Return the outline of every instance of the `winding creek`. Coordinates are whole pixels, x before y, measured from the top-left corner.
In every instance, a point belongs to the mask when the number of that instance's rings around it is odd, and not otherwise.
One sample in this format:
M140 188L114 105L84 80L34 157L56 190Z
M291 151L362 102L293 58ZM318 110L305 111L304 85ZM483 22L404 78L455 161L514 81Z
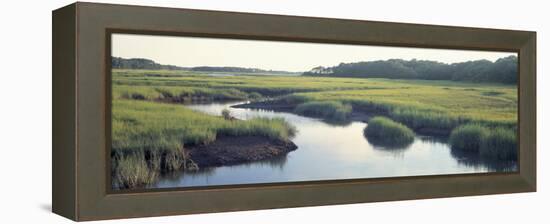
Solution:
M205 169L195 172L181 172L161 177L157 183L149 187L157 188L203 186L241 184L286 182L365 178L452 174L479 173L501 171L515 171L518 166L514 163L499 163L484 161L476 157L453 151L444 139L437 139L433 137L416 136L413 143L403 148L391 149L374 146L363 136L363 129L369 124L361 122L354 122L344 125L336 125L327 123L319 119L305 117L289 113L264 110L258 110L229 107L243 102L217 103L184 105L191 109L214 115L220 115L222 110L227 107L237 119L249 119L255 117L282 117L295 126L298 132L292 140L299 148L284 156L268 160L239 165Z

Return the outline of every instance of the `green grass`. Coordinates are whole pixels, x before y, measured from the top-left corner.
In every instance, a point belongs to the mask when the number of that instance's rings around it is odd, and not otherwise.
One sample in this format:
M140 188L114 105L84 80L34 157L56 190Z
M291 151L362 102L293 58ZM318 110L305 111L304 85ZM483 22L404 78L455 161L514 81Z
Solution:
M415 135L413 131L404 125L385 117L378 116L369 120L368 125L364 130L364 134L367 138L371 144L375 145L388 146L405 146L413 142Z
M238 136L243 135L258 135L286 141L296 132L293 127L282 119L256 118L244 121L240 120L226 120L220 116L213 116L193 111L182 106L174 104L165 104L153 102L120 99L113 101L112 130L112 146L115 151L138 150L144 151L161 150L179 150L185 145L206 144L215 140L218 135Z
M344 90L374 88L383 88L383 85L378 84L372 85L370 81L363 79L350 79L345 82L339 82L340 78L318 78L295 76L276 76L254 75L225 76L219 77L207 75L197 72L175 71L122 70L115 69L112 74L113 84L113 96L117 97L123 94L130 94L137 91L142 92L147 96L154 98L159 94L155 92L155 88L165 88L170 90L175 96L182 92L189 92L195 90L201 90L212 91L222 93L228 89L233 89L248 93L250 99L259 96L275 96L289 94L297 92L303 92L331 90Z
M330 120L339 121L346 120L352 112L352 107L348 104L344 104L338 101L312 101L301 104L297 105L294 111L295 113L304 115L308 116L312 116L319 117Z
M313 101L338 101L342 103L352 105L354 109L374 109L384 112L388 116L414 129L425 128L440 128L450 130L459 125L472 122L500 125L515 126L517 122L517 85L511 85L482 83L484 84L446 81L378 79L344 78L289 76L274 76L244 75L216 77L194 72L178 71L118 70L113 70L113 97L130 96L134 93L138 93L148 100L162 98L161 91L170 92L172 96L181 96L188 101L195 99L215 100L222 99L255 99L282 96L297 104Z
M477 124L468 124L455 128L452 132L449 139L450 146L455 149L473 152L479 152L479 150L483 140L489 135L490 131L489 129L481 125Z
M510 158L515 157L517 121L517 86L513 85L444 81L348 78L287 76L272 76L249 74L230 76L213 76L200 72L152 70L112 70L112 97L112 143L114 162L123 164L133 156L145 161L145 165L152 172L193 167L193 163L185 157L185 146L210 143L222 135L260 135L275 139L288 140L296 130L284 120L259 118L245 121L225 119L221 116L212 116L193 111L175 103L182 103L203 101L246 100L273 100L296 107L295 113L332 119L346 119L352 111L384 115L392 122L383 121L379 130L396 130L405 136L410 136L407 128L419 133L428 130L436 130L446 135L455 130L455 140L450 142L457 147L472 149L476 147L460 146L459 139L484 139L478 143L477 151L485 157ZM119 181L130 184L136 184L152 178L144 171L142 163L133 168L141 171L133 174L122 165L117 172L126 172L131 179ZM465 124L475 124L492 131L489 135L470 133L458 128ZM376 127L376 120L372 119L368 127ZM395 135L390 131L389 136Z
M117 187L122 188L133 188L145 186L149 184L154 182L158 177L158 173L152 168L150 168L147 162L142 154L136 154L120 157L114 160L113 167L115 169L115 173L113 181Z
M113 179L116 185L123 188L131 188L140 187L154 182L155 176L159 173L185 169L197 166L186 156L184 146L212 143L218 136L239 136L252 135L263 136L273 139L288 141L296 132L295 128L284 120L279 118L256 118L248 120L227 120L220 116L213 116L190 110L181 105L137 100L115 99L112 105L112 161L115 174Z
M179 103L199 101L222 101L235 100L256 99L260 99L264 96L256 92L248 93L243 92L234 88L220 89L201 88L189 87L159 86L155 87L151 86L118 86L112 90L114 98L142 100L158 100L170 102L175 102Z
M420 82L412 81L407 84L402 84L397 80L390 80L395 82L395 86L391 88L387 87L389 80L376 80L384 83L385 88L378 89L374 88L361 90L325 91L296 93L284 98L299 98L301 102L336 101L352 105L355 111L383 115L404 124L414 130L424 134L449 135L454 128L467 123L478 123L492 127L515 128L517 123L517 91L514 86L496 85L487 84L483 85L470 84L474 87L463 88L464 83L454 83L447 81L424 81ZM489 91L499 91L499 94L485 94Z
M493 130L492 129L490 134L484 138L481 144L480 149L480 155L484 157L493 159L502 160L515 160L517 157L517 143L515 131L501 128L497 128Z
M213 76L198 72L160 70L156 71L146 70L113 70L113 99L139 99L152 101L157 100L172 102L212 101L227 100L256 100L268 97L278 97L278 101L296 106L303 104L297 111L315 115L333 114L329 111L335 111L336 116L346 115L346 110L334 110L336 104L351 105L354 110L381 114L401 123L420 133L431 132L447 135L458 126L470 123L477 123L490 127L499 127L515 129L517 124L517 86L513 85L482 83L484 84L448 81L342 78L320 77L247 75L225 76ZM313 109L327 100L328 109Z
M517 141L515 131L511 129L499 127L488 127L478 124L467 124L454 129L449 139L450 144L453 149L477 153L484 158L496 160L515 160L517 157Z

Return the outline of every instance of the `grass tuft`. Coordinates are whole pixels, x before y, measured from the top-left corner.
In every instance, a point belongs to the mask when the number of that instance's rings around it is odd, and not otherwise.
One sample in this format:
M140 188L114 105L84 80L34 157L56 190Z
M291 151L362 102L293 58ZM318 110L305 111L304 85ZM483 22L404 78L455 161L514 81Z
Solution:
M467 151L474 152L478 152L481 144L484 138L485 138L489 135L490 131L489 129L485 127L478 124L469 124L461 126L454 129L451 133L449 140L450 145L454 149Z
M501 160L517 160L517 144L516 135L514 131L509 129L500 128L496 128L490 131L492 132L484 138L481 144L480 149L480 156L487 158Z
M156 172L150 169L142 153L136 153L136 154L119 157L116 161L114 181L121 188L131 188L142 187L154 182L158 176Z
M348 104L344 104L340 102L336 101L313 101L300 104L294 109L295 113L308 116L320 117L325 119L332 120L340 121L345 120L349 117L352 111L352 106Z
M449 141L450 144L453 149L469 152L474 152L487 159L502 160L517 160L517 141L515 131L512 129L500 127L489 127L478 124L467 124L462 126L455 128L451 134Z
M410 129L404 125L385 117L378 116L370 119L367 126L364 130L364 134L369 142L374 145L387 146L405 146L413 142L414 138L414 132Z

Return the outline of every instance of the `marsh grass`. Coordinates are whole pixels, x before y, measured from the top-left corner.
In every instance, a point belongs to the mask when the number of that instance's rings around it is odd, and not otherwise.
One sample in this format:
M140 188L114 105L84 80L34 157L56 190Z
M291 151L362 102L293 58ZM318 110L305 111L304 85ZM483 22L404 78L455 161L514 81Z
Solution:
M252 75L254 74L216 77L198 72L174 71L162 70L158 71L136 70L127 70L113 69L113 84L127 89L135 87L144 88L152 88L161 87L176 90L176 92L180 92L192 89L208 89L214 91L221 90L234 89L251 94L249 98L260 95L266 97L279 96L299 92L306 92L326 90L343 90L371 88L370 82L363 79L347 79L340 83L339 78L291 76L278 76ZM152 76L147 74L154 73L159 74ZM381 88L380 84L375 88Z
M512 129L500 127L489 127L478 124L467 124L454 129L449 139L449 143L453 149L458 150L477 153L484 158L496 160L517 160L517 140L516 131Z
M158 176L158 172L151 169L148 165L142 153L137 153L132 155L123 156L116 158L115 167L115 173L114 177L113 182L121 188L132 188L141 187L145 186L154 182Z
M493 130L492 129L490 134L485 137L482 142L480 148L480 156L484 157L501 160L517 160L517 141L515 132L512 130L501 128L497 128Z
M517 123L516 111L517 100L513 94L516 90L497 88L500 94L488 96L475 91L452 88L447 89L423 86L410 86L404 92L403 87L394 89L388 88L382 89L331 91L325 92L298 93L283 97L291 99L286 101L292 102L299 98L302 104L313 102L340 102L351 105L355 111L376 115L380 115L389 117L420 133L448 136L454 128L467 123L479 123L487 126L513 128Z
M196 165L186 156L184 146L190 146L200 144L208 144L216 140L217 136L249 136L254 135L267 137L273 139L287 141L296 133L296 128L281 118L255 118L248 120L227 120L220 116L213 116L190 110L181 105L137 100L115 99L112 105L112 151L115 158L119 158L114 161L116 179L120 182L119 186L131 188L154 182L155 174L190 168L197 169ZM135 163L132 167L130 163Z
M301 104L297 105L294 111L295 113L308 116L320 117L329 120L338 121L342 121L348 118L352 111L352 105L346 104L336 101L312 101Z
M454 149L473 152L479 152L480 146L485 138L489 135L490 131L489 129L479 124L468 124L466 125L460 126L454 129L451 133L449 140L450 145Z
M447 81L344 78L289 76L265 76L243 75L215 77L194 72L178 71L113 70L113 97L115 101L119 99L133 99L151 101L159 100L173 102L187 102L211 100L246 99L260 99L266 97L278 96L276 103L293 105L297 113L323 117L342 119L349 115L351 109L375 115L383 115L403 124L419 133L449 135L453 129L465 124L475 123L491 128L503 128L515 130L517 123L517 86L485 83L481 84ZM212 128L186 127L184 142L194 144L208 143L214 140L221 129L229 133L243 132L219 127L224 126L217 121L212 122L199 119L201 123L215 123ZM173 142L171 135L164 137L166 133L157 133L159 127L148 125L153 130L148 134L140 134L141 138L151 139L159 137L167 143ZM139 117L126 116L127 121L148 122ZM271 134L270 136L284 136L285 134ZM171 114L165 114L164 117L171 117ZM165 132L172 133L176 131L172 130ZM242 128L250 130L250 126ZM133 122L126 122L129 126ZM266 121L255 121L261 123Z
M188 87L184 88L180 87L166 86L157 87L151 86L117 86L114 90L113 96L116 98L140 100L147 100L154 101L152 100L171 102L180 103L200 101L227 101L234 100L257 99L261 99L262 95L256 92L250 93L243 92L239 90L230 88L226 89L218 89L204 88Z
M389 116L415 130L425 129L434 129L450 131L451 130L462 122L465 119L458 116L454 116L445 112L441 111L430 110L426 110L414 108L401 108L397 107L389 111Z
M369 120L367 127L364 130L364 134L367 139L371 144L376 145L390 147L402 147L407 145L413 142L415 135L413 131L404 125L385 117L378 116Z
M197 169L196 165L186 157L184 146L212 143L219 136L258 135L287 142L297 132L294 127L282 119L254 118L246 121L225 119L221 116L212 116L193 111L180 105L164 103L182 103L202 101L246 100L277 99L277 103L293 105L296 113L332 119L347 119L353 110L370 114L382 115L389 118L372 118L364 132L369 142L376 144L393 145L400 143L412 142L414 131L429 129L440 130L447 134L454 133L450 142L453 147L473 151L486 158L515 159L517 146L515 135L517 128L517 89L515 85L465 83L449 81L405 80L289 76L265 76L243 75L216 77L193 72L178 71L113 70L112 113L112 143L114 176L123 186L140 186L153 182L159 173L180 169ZM458 129L471 123L471 127Z
M115 70L113 72L113 97L131 99L132 94L139 94L137 98L149 100L162 99L167 101L182 102L217 100L236 100L257 99L283 96L278 102L296 106L307 102L334 101L350 105L357 111L363 110L390 117L406 125L416 131L423 129L437 129L447 135L456 127L468 123L482 123L489 126L505 126L509 128L517 125L517 85L511 85L484 83L480 84L450 81L380 79L283 76L242 75L215 77L195 72L162 70L158 71L138 70Z
M133 150L146 149L150 150L163 149L177 149L184 145L207 144L215 140L217 135L258 135L281 140L288 141L295 131L293 127L282 119L278 118L256 118L248 120L237 120L233 121L227 120L220 116L213 116L190 110L182 106L170 104L164 104L144 101L126 100L113 100L113 112L112 123L113 137L112 144L114 149L119 150Z

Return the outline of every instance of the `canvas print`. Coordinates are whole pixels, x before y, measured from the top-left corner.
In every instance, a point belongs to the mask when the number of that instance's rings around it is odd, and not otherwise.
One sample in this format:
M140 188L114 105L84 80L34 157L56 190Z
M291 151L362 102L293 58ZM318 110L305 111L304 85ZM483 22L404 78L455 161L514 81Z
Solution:
M482 51L316 43L130 34L116 33L111 35L111 172L110 183L113 190L122 190L217 186L374 178L389 178L410 176L516 172L518 168L518 140L517 136L518 110L518 58L515 52Z

